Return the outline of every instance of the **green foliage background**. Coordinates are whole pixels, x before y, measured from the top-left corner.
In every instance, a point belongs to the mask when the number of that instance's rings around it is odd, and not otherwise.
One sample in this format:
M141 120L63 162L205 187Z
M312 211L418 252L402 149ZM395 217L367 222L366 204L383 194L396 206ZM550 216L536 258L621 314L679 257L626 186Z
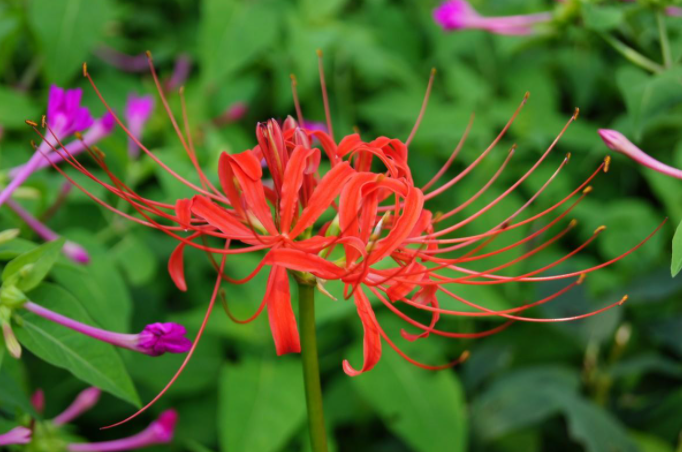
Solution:
M475 194L499 166L513 143L519 146L512 163L489 193L466 210L471 214L493 199L525 172L553 140L578 106L582 113L545 164L504 203L463 230L466 234L489 229L523 204L544 183L569 151L572 161L531 208L528 216L548 208L578 186L603 160L608 151L595 131L600 127L617 128L658 159L682 167L682 65L654 75L632 65L607 45L600 35L613 35L660 62L654 3L623 4L616 1L572 1L569 5L537 0L498 0L473 3L483 14L519 14L559 8L557 22L537 37L500 37L476 31L445 33L432 20L433 1L269 0L4 0L0 5L0 167L4 171L29 159L33 134L23 121L43 115L49 84L84 88L87 106L100 115L104 110L80 73L83 60L110 103L121 112L129 92L148 93L155 91L148 72L126 73L97 57L104 45L132 55L151 49L161 78L170 76L176 56L188 54L194 65L185 85L189 114L201 162L208 174L216 174L219 151L237 152L255 145L255 122L293 113L289 74L296 74L305 117L323 121L315 49L323 49L336 135L359 128L365 138L383 135L406 139L418 112L431 67L439 70L426 116L410 150L413 175L423 184L443 165L475 111L472 132L450 176L463 169L491 142L529 90L531 100L491 157L429 207L434 211L451 209ZM679 452L682 426L682 282L670 276L671 238L682 217L681 182L639 167L615 154L608 174L597 176L593 193L573 212L579 226L558 244L515 267L514 275L544 265L574 248L603 223L609 228L598 241L560 268L570 272L609 260L639 242L667 216L672 220L637 254L589 276L585 283L558 300L532 312L537 317L559 317L594 310L630 294L624 307L571 324L516 324L497 336L471 341L429 339L402 346L420 360L440 363L470 349L471 360L453 370L431 373L411 366L388 349L373 372L351 379L342 372L341 360L360 358L362 329L351 302L318 297L318 325L327 417L335 451L511 451ZM296 357L276 358L265 316L247 326L234 325L218 309L190 367L153 411L175 406L181 419L174 444L158 450L278 452L307 450L302 378ZM210 295L215 273L202 253L186 251L188 293L176 291L165 269L174 241L114 216L75 190L47 224L61 234L86 246L94 261L80 267L60 257L45 283L28 295L59 312L117 331L135 332L153 321L179 321L196 332ZM6 355L0 365L0 432L21 412L32 412L26 398L38 387L47 394L47 418L61 411L86 384L96 384L108 392L101 403L78 423L77 434L95 441L141 430L145 419L105 433L96 429L123 418L162 389L182 357L149 358L115 350L25 314L17 335L28 352L19 363ZM120 130L99 144L112 168L145 196L170 202L189 193L148 159L128 160L125 137ZM459 294L494 309L509 308L544 296L562 285L512 285L457 289ZM145 133L145 144L187 178L194 174L159 102ZM52 204L64 179L51 169L33 175L14 197L38 216ZM21 237L0 246L0 258L6 261L35 246L36 238L12 212L0 208L0 229L21 228ZM235 314L251 314L264 294L263 276L244 286L225 286ZM236 123L217 127L212 121L236 101L248 104L248 114ZM442 320L443 330L477 331L497 325L495 321ZM674 60L682 58L682 18L667 18ZM258 262L255 255L228 260L228 271L242 276ZM393 337L406 324L379 308L378 318ZM486 267L521 256L520 249L488 263ZM515 231L498 244L510 243L533 231ZM56 339L51 349L39 338L48 334ZM179 113L179 96L170 94L172 107ZM95 193L106 197L102 189L88 185Z

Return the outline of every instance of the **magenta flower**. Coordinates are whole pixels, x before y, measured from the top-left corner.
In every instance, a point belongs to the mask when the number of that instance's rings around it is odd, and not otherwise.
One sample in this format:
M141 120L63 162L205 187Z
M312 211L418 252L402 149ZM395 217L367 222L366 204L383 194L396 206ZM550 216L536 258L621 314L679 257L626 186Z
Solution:
M84 413L92 408L98 401L101 394L101 390L95 387L90 387L79 393L70 406L60 414L53 419L52 423L55 425L60 426L71 422Z
M7 206L12 210L37 234L46 241L53 241L60 238L58 234L34 217L20 205L12 199L7 199ZM67 241L64 245L62 250L65 255L75 262L85 264L89 262L90 258L86 250L80 245L71 241Z
M87 108L80 105L82 94L82 89L65 90L53 85L49 92L47 112L47 124L51 132L47 135L47 139L40 146L28 162L0 194L0 206L6 202L14 191L38 168L40 163L44 158L43 154L48 153L51 147L58 145L57 140L62 140L72 134L86 129L93 124L93 120Z
M111 133L115 125L115 121L112 114L107 112L100 118L94 121L93 125L83 134L82 140L76 140L66 145L64 152L45 151L45 157L41 158L35 167L34 171L47 167L62 161L65 154L68 157L70 155L74 156L79 154ZM10 178L15 178L20 174L25 171L27 164L24 164L11 169L9 173Z
M435 9L433 15L436 22L446 31L466 29L479 29L487 31L491 33L505 35L528 35L533 33L533 26L540 23L545 23L551 21L552 17L551 13L542 13L501 17L486 17L482 16L465 0L448 0Z
M146 326L140 334L126 334L112 332L81 323L77 321L52 311L28 300L22 307L39 316L85 335L109 344L153 356L157 356L167 353L185 353L191 348L192 344L190 340L184 337L186 330L182 325L171 323L156 323Z
M17 427L4 434L0 434L0 446L5 446L17 444L28 444L31 440L32 431L25 427Z
M143 431L130 437L111 441L94 443L69 444L66 449L70 452L106 452L127 451L139 449L153 445L166 444L172 441L177 421L178 416L176 411L171 409L164 412Z
M617 131L608 129L599 129L599 134L608 147L627 156L640 164L663 174L680 179L682 179L682 170L667 165L655 159L647 154L635 145L626 137L621 133Z
M138 142L141 136L144 126L148 120L154 108L154 100L152 96L138 96L131 94L128 98L125 111L125 116L128 128L130 132ZM128 146L129 155L133 158L139 157L139 148L134 139L130 138Z
M186 329L181 325L173 323L155 323L146 326L139 335L139 348L145 350L146 353L152 356L157 356L166 352L175 353L184 353L188 351L192 344L190 340L185 337Z

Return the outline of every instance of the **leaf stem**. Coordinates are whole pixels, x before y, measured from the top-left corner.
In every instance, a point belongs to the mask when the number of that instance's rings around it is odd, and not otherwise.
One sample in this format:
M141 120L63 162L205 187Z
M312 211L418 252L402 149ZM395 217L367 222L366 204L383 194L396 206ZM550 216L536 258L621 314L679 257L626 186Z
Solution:
M299 282L298 286L299 294L299 312L302 361L307 408L310 439L313 452L328 452L323 409L316 336L314 286Z
M657 22L659 34L659 37L662 55L664 67L667 68L671 68L673 63L671 50L666 26L665 21L665 17L662 11L658 11L656 15Z
M632 63L656 74L663 72L665 68L657 63L651 60L634 49L608 34L604 33L598 33L602 38L618 52Z

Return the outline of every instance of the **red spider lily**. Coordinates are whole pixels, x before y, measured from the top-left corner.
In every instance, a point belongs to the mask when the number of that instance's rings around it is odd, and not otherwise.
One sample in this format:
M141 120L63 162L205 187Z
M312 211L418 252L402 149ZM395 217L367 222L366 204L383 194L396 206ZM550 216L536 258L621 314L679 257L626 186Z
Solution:
M131 220L159 230L180 241L169 261L169 273L179 289L186 290L182 252L189 246L222 256L218 276L208 310L187 358L164 392L175 380L193 354L217 298L221 279L234 284L246 284L267 265L270 271L264 297L255 314L239 323L254 321L266 307L278 355L300 351L298 330L290 299L289 275L300 283L315 285L325 294L324 282L331 280L344 282L344 298L353 298L364 329L364 362L358 371L344 360L343 369L352 376L372 369L381 356L382 339L405 359L425 369L447 368L467 358L466 352L452 362L437 367L417 362L400 350L378 323L366 293L371 293L388 309L421 331L417 335L402 331L403 338L413 341L433 334L453 338L477 338L500 332L515 321L558 322L589 317L623 303L627 297L596 311L569 318L540 319L523 316L524 311L553 300L582 282L586 274L626 257L649 239L608 262L572 273L544 275L588 246L605 227L599 227L587 241L557 261L514 277L498 273L551 246L575 225L574 221L556 235L507 263L476 272L465 265L495 256L535 240L566 217L591 191L590 182L608 165L606 160L580 185L547 210L522 220L515 220L541 194L570 160L567 155L553 174L523 206L492 229L466 237L456 232L501 202L530 176L554 149L561 135L577 117L577 110L553 142L530 169L499 196L472 215L444 228L442 223L469 205L492 185L513 156L514 147L486 185L469 200L447 212L435 215L425 208L425 203L450 189L475 168L496 147L526 102L527 96L488 149L459 174L437 188L433 188L450 167L464 143L471 124L445 165L429 182L419 188L414 182L408 162L408 148L422 119L433 80L432 72L421 112L407 141L382 136L368 142L356 133L335 141L321 62L320 67L324 106L327 113L327 131L306 129L296 95L296 80L292 84L298 120L288 117L281 126L274 119L257 125L255 148L236 154L221 153L217 186L204 174L197 160L184 104L184 94L181 88L182 129L170 109L150 58L150 67L161 100L180 141L197 172L201 184L195 185L168 167L115 117L121 127L138 147L164 169L196 193L191 199L180 199L171 204L143 198L109 170L102 154L93 148L89 153L110 177L110 182L101 180L65 151L56 149L75 169L129 203L139 215L125 213L96 197L57 167L68 179L99 204ZM491 310L458 295L449 289L456 284L485 285L556 280L576 278L564 288L543 299L506 310ZM435 328L441 315L476 317L501 317L507 321L494 329L475 333L448 332ZM265 254L257 267L244 279L235 279L223 273L226 256L260 251ZM561 211L549 223L517 242L494 251L482 252L499 236L556 212ZM431 322L427 326L407 316L395 306L398 302L432 314ZM474 311L457 311L440 307L439 294L471 307ZM108 110L114 114L85 68L83 72ZM219 239L223 247L210 247L205 238ZM329 169L323 170L321 155L325 154ZM315 138L321 148L310 145ZM467 249L454 258L452 253Z

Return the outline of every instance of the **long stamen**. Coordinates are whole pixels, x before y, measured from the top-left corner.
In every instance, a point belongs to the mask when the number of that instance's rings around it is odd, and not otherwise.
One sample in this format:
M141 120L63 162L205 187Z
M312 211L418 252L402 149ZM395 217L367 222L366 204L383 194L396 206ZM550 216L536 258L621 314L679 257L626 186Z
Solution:
M318 49L317 51L318 61L318 65L320 80L322 94L328 133L334 142L335 141L334 136L332 125L329 102L324 72L323 57L322 50Z
M217 297L222 279L219 275L216 279L212 296L206 312L198 332L188 353L178 370L164 388L148 403L134 414L119 422L102 428L103 429L109 429L123 424L135 418L155 404L170 388L181 374L191 359L202 336L211 314ZM223 254L219 271L222 273L224 269L226 258Z
M425 113L432 88L436 72L436 68L432 68L431 71L426 91L419 114L411 132L407 139L405 143L406 146L409 146L415 135L417 131Z
M294 74L290 74L291 81L291 85L293 100L298 121L299 125L303 126L304 122L304 118L302 112L298 96L297 89L298 82Z

